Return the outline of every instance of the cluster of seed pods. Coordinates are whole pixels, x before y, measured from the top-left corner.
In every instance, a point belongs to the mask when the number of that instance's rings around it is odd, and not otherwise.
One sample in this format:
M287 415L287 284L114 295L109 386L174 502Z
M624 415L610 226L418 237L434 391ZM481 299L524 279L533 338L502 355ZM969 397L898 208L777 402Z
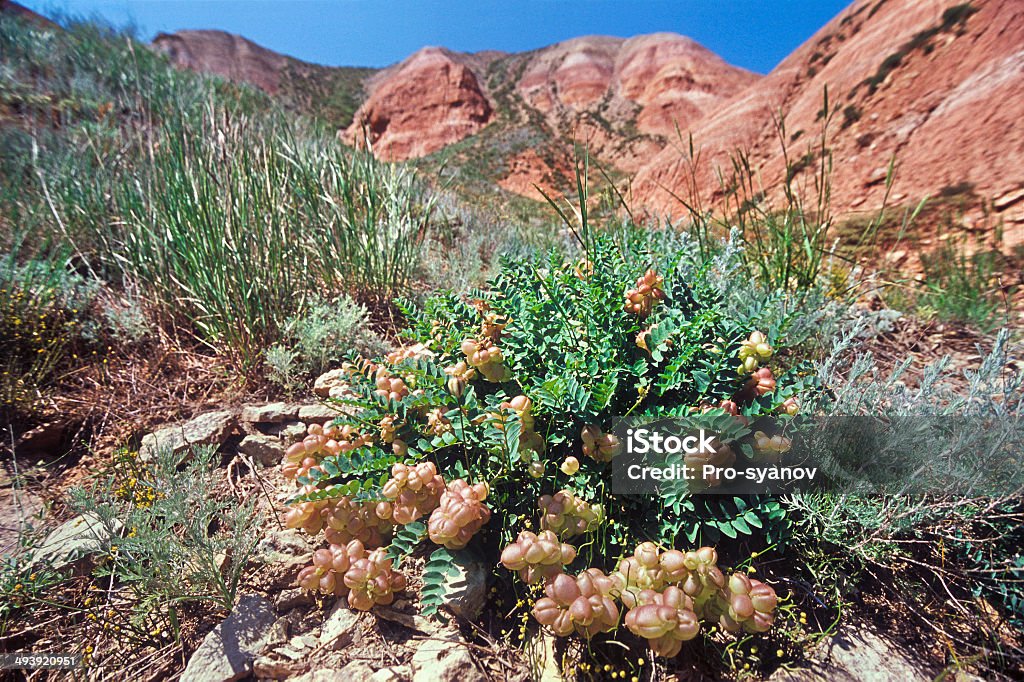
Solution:
M754 435L754 448L757 454L758 461L772 463L776 463L780 462L783 454L791 449L792 444L792 440L780 434L770 436L761 431L756 431Z
M501 317L497 314L492 312L484 312L481 327L481 333L483 337L488 338L495 342L500 341L501 336L507 325L507 319Z
M297 582L302 588L340 596L347 595L347 601L352 608L359 610L369 610L376 604L389 604L393 602L395 593L405 589L406 577L393 569L391 560L384 549L368 551L360 540L353 540L345 544L334 544L314 552L312 565L304 568L298 575Z
M650 269L638 279L634 288L626 291L624 310L640 317L647 317L651 312L655 303L664 299L663 278Z
M549 530L555 532L560 538L571 538L595 530L603 520L604 514L602 505L598 504L591 505L567 490L562 490L552 495L545 495L539 498L538 505L541 512L540 526L541 530Z
M680 652L683 642L694 639L700 631L699 619L693 609L692 599L681 589L675 586L669 586L662 591L644 590L639 593L637 605L628 611L624 620L626 627L637 636L647 639L649 647L654 654L664 657L674 657Z
M603 432L598 425L589 424L584 426L581 431L582 448L583 454L599 462L609 462L622 451L622 443L620 438L614 434Z
M437 508L433 510L428 521L428 535L435 544L442 545L450 549L460 549L466 546L470 540L490 518L490 509L483 504L489 492L486 483L469 484L463 479L457 479L448 485L447 489L441 496Z
M745 388L746 392L753 393L758 396L763 396L775 390L776 386L776 380L770 368L766 367L761 367L754 372L749 379Z
M405 525L413 522L431 512L437 507L445 490L445 484L432 462L423 462L413 465L397 463L393 465L390 478L383 487L382 492L387 501L377 503L376 513L379 518L388 520L400 525Z
M386 538L390 537L393 527L392 520L381 518L377 513L377 503L373 501L355 501L346 496L330 500L321 512L326 540L331 544L344 545L355 539L370 547L378 547L384 544Z
M620 597L624 605L631 608L637 605L637 597L643 590L658 590L666 585L684 580L688 577L687 554L677 550L661 552L654 543L646 542L637 546L633 555L622 559L613 575L620 585Z
M367 444L367 440L350 426L323 425L314 423L307 428L307 436L287 449L282 464L282 474L289 479L305 476L326 457L337 455L354 450Z
M468 365L466 361L462 360L451 366L445 368L444 371L448 376L446 385L450 393L457 397L461 397L469 384L476 376L476 370Z
M324 517L322 513L331 500L318 500L301 502L293 504L284 517L283 522L287 528L298 528L311 535L318 533L324 528ZM311 485L300 488L299 494L307 494L317 489Z
M467 339L462 342L461 349L465 356L468 365L476 369L490 382L499 383L510 380L512 376L510 369L504 364L504 357L501 350L492 339L486 337L480 340L472 339Z
M506 546L501 555L501 563L509 570L516 572L526 584L536 584L545 579L551 578L563 572L563 567L575 560L577 551L570 545L562 543L553 531L545 530L538 534L528 531L520 532L515 542Z
M399 348L389 353L385 357L385 362L391 365L395 365L408 359L425 358L431 357L435 354L422 343L417 343L412 345Z
M427 412L427 428L434 436L441 436L446 433L451 432L453 428L451 423L446 415L446 411L442 408L433 408Z
M738 355L740 362L738 370L740 375L751 374L757 370L762 362L769 360L773 354L773 350L767 342L766 336L761 331L753 331L747 339L742 342Z
M380 367L376 370L374 379L375 387L375 393L382 398L388 399L394 401L399 401L410 394L410 388L402 378L393 375L384 367Z
M726 588L721 591L719 601L714 605L720 613L718 622L724 630L731 632L763 633L769 630L774 620L774 614L777 604L777 595L771 587L742 573L734 573L729 579Z
M596 569L588 569L574 578L561 569L575 558L575 550L567 545L557 546L557 538L547 530L547 537L525 532L502 553L502 563L528 583L544 582L545 597L536 602L533 613L537 621L559 636L565 636L574 631L587 638L614 628L618 620L617 598L628 610L623 621L630 632L647 639L653 654L666 657L677 656L683 642L695 638L699 632L701 619L719 624L723 629L732 632L765 632L771 627L777 602L776 594L771 587L742 573L736 573L727 578L717 566L717 552L710 546L687 552L675 550L661 551L652 543L643 543L608 576Z
M534 618L542 625L549 627L556 636L566 636L574 631L588 639L598 633L611 631L618 624L619 612L613 596L616 590L616 582L597 568L589 568L575 577L560 572L544 586L545 597L537 600L532 611Z

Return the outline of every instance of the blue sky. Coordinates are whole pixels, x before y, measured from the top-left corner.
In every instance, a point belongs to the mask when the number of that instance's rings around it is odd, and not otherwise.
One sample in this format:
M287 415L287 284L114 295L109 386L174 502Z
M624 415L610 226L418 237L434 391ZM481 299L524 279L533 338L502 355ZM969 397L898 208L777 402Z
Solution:
M627 36L666 30L690 36L733 64L764 74L850 3L846 0L775 1L763 0L520 0L509 1L465 0L19 0L32 9L51 16L56 11L75 16L98 16L119 27L132 22L147 40L158 32L192 28L219 29L242 35L271 49L313 62L331 65L383 66L394 63L424 45L441 45L461 52L489 49L524 51L580 35L597 34Z

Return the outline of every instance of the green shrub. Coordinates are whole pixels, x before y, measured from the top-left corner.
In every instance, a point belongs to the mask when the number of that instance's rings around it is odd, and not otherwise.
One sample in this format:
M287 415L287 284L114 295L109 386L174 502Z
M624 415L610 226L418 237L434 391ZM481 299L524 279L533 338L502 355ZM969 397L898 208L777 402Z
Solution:
M642 421L685 415L724 435L739 459L752 457L750 432L733 412L753 417L776 413L795 392L816 390L795 368L778 374L774 390L751 391L752 369L736 370L755 346L763 363L781 343L788 319L766 329L766 338L751 332L765 317L748 292L742 313L722 294L712 265L697 258L695 244L668 254L649 251L651 233L627 228L616 236L594 235L582 230L577 258L505 259L487 287L464 297L450 294L431 296L420 306L402 303L409 322L408 345L376 363L354 358L347 368L354 398L336 401L356 410L288 450L283 473L301 484L285 523L314 534L323 529L330 547L299 575L303 585L363 602L364 596L337 586L348 564L341 554L385 544L394 530L390 556L397 560L420 544L436 545L424 577L424 608L436 610L450 562L475 552L489 563L522 531L549 527L536 522L548 494L573 500L577 551L563 561L568 571L591 567L611 571L641 543L652 539L663 547L697 548L701 543L718 542L723 556L748 558L749 547L785 542L788 531L786 511L774 497L695 498L686 487L672 489L666 496L612 495L608 460L623 446L611 432L616 418L626 415ZM414 466L419 483L395 483L410 476Z
M98 622L116 625L127 643L137 646L162 643L178 639L181 610L191 603L204 602L229 611L232 607L245 569L259 539L260 518L252 500L243 503L232 498L220 499L210 494L219 475L214 449L206 447L192 449L183 464L181 455L159 449L151 463L139 462L136 452L120 451L111 467L91 487L72 489L69 504L76 513L95 515L110 533L92 575L121 589L122 600L115 609L96 602L101 593L85 604Z
M289 392L296 392L307 386L310 379L339 364L353 350L367 356L376 356L385 350L385 343L370 329L367 309L346 296L341 296L330 301L315 297L300 314L289 319L284 323L283 343L272 346L266 352L267 377Z
M21 262L17 254L23 250L19 247L14 251L0 256L0 415L31 411L61 369L67 369L73 351L84 349L83 324L89 321L88 313L98 287L65 269L59 259L29 258Z

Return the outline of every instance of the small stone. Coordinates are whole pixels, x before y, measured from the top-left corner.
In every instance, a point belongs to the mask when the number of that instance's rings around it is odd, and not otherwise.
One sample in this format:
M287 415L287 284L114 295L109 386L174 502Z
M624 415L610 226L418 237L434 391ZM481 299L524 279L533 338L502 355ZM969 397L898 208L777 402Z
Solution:
M264 466L273 466L280 463L284 456L285 448L280 439L272 436L267 436L260 434L251 434L244 437L237 447L238 452L254 459Z
M50 533L34 553L32 560L33 565L45 565L51 568L60 569L73 564L78 564L95 554L105 551L110 545L113 537L122 530L123 525L115 519L108 526L95 514L87 513L69 520Z
M307 639L306 636L300 635L291 638L288 643L289 647L296 650L301 650L311 648L316 644L315 638L311 644Z
M339 599L335 604L322 625L319 641L321 645L336 650L344 647L352 642L359 624L359 614L348 608L344 599Z
M312 593L302 588L293 588L280 591L275 598L275 607L279 613L284 613L296 607L312 604L313 600Z
M306 655L305 651L292 648L293 647L286 646L274 649L274 652L287 658L293 661L297 661L303 659Z
M287 424L279 426L279 428L272 428L268 430L268 435L275 435L287 446L299 441L303 439L307 434L307 424L300 422L292 422Z
M59 446L63 439L68 425L63 421L46 422L22 434L15 443L15 450L20 456L29 453L44 453Z
M230 682L247 676L253 672L253 662L267 637L275 619L272 605L263 598L253 595L246 595L241 597L229 616L208 634L190 659L180 679L184 682Z
M307 423L318 423L323 424L332 421L343 414L341 411L331 406L321 403L316 404L306 405L300 407L298 413L299 419Z
M468 648L461 640L457 632L449 631L422 642L414 653L412 660L413 682L474 682L487 680L478 669Z
M256 659L253 664L253 674L256 678L263 679L275 679L284 680L304 673L308 670L309 664L302 661L291 661L287 662L263 656Z
M468 620L473 621L480 615L486 602L489 571L483 563L465 552L453 553L454 559L453 565L455 575L450 575L445 586L445 592L442 598L444 604L454 613Z
M268 549L291 555L304 555L312 550L309 536L297 529L287 528L270 532L259 544L259 549Z
M281 617L276 620L268 632L263 649L265 651L275 646L281 645L288 641L291 627L291 623L287 617Z
M251 405L243 407L241 414L241 421L258 424L274 424L292 421L297 417L299 405L292 403L276 402L263 405Z
M997 211L1001 211L1018 202L1024 199L1024 188L1021 188L1014 191L1008 192L997 198L993 202L993 206Z
M316 396L323 398L330 397L330 389L347 384L345 372L341 368L331 370L319 376L314 382L313 391Z
M373 679L374 669L368 662L361 660L353 660L344 667L341 672L341 677L337 678L350 682L369 682Z
M407 666L392 666L394 667L383 668L375 672L370 679L373 682L401 682L411 677L411 669Z
M139 456L142 461L150 461L158 449L167 448L176 455L184 453L192 446L209 445L220 446L237 426L237 419L234 411L219 411L205 414L185 423L162 428L143 437L139 452Z

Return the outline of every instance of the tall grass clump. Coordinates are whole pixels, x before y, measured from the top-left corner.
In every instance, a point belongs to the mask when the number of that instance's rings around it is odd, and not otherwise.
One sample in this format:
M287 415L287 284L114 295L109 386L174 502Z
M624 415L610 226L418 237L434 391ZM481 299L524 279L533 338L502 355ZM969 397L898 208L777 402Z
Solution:
M379 300L387 300L407 289L420 265L421 250L436 209L436 200L423 181L407 166L379 162L367 153L346 151L333 146L307 145L305 149L295 147L287 158L299 169L297 191L316 203L318 221L309 226L319 245L320 255L312 260L312 268L324 283L336 289L357 290Z
M145 283L168 316L179 323L191 323L204 343L228 354L245 374L257 367L264 351L280 339L283 325L313 293L353 292L377 299L405 292L418 265L420 244L427 235L434 203L424 185L406 168L384 164L360 152L333 149L313 132L270 118L231 117L211 105L198 129L167 135L154 148L150 160L140 168L136 182L122 186L117 197L122 220L114 226L111 255L123 261L122 269Z
M0 116L13 122L0 128L0 252L9 251L14 240L12 227L53 237L53 245L73 255L77 268L93 280L139 287L146 306L167 324L228 357L243 376L254 377L266 349L282 338L282 327L312 295L335 296L344 292L363 299L384 300L406 292L421 269L422 247L436 209L430 189L407 167L378 162L369 155L344 148L319 122L284 113L278 102L253 88L172 68L168 61L123 32L73 23L64 31L48 30L6 17L0 19Z

